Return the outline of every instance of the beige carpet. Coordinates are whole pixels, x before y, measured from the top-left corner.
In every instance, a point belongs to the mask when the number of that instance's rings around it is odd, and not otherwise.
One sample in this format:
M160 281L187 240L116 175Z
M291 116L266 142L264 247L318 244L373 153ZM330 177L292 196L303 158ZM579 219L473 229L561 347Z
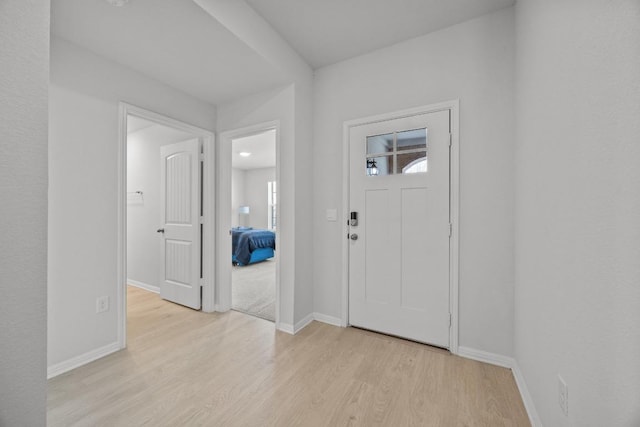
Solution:
M275 259L270 259L262 262L245 266L236 266L232 267L232 309L265 319L271 321L275 321Z

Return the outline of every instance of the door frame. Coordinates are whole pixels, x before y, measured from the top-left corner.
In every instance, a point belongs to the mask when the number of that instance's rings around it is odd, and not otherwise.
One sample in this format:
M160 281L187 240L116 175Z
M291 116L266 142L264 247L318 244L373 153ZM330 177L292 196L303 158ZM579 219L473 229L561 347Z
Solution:
M231 163L232 147L232 140L239 138L249 136L275 129L276 135L276 182L280 190L281 164L280 121L275 120L226 131L219 134L219 140L217 157L218 161L217 191L218 197L217 201L220 213L217 218L216 263L216 311L224 312L231 309L232 275L231 259L230 258L231 242L228 236L231 225L231 199L232 167ZM280 281L281 257L276 253L276 268L275 287L276 291L275 312L275 328L280 330ZM281 215L278 213L276 220L276 242L281 254L282 241L280 237L281 227ZM278 210L280 211L282 196L278 193Z
M344 208L342 225L343 231L342 236L347 236L350 232L349 225L350 189L350 152L349 148L351 128L390 120L404 118L446 110L450 110L450 127L451 131L449 196L450 206L450 219L452 230L449 248L449 308L451 316L449 351L454 354L458 354L459 316L459 173L459 99L439 103L346 121L343 126L343 179L342 204ZM349 239L342 238L342 297L341 326L345 327L349 325Z
M121 349L126 348L126 329L127 319L126 312L127 302L126 297L127 275L127 117L130 115L193 134L196 137L202 139L204 164L202 181L204 198L203 202L203 232L202 241L203 276L201 280L202 290L202 312L215 312L214 285L213 281L215 270L213 252L215 240L215 176L214 172L215 158L215 136L213 132L131 104L119 101L118 169L117 254L117 283L116 304L118 322L117 333L117 340Z

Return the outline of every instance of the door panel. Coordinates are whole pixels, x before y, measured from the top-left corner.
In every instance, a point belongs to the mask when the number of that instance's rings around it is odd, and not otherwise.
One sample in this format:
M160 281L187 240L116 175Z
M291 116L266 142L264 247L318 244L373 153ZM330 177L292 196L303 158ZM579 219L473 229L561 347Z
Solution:
M195 139L161 147L161 222L163 226L162 263L160 295L164 299L196 309L201 308L200 269L201 232L199 223L200 201L200 161L199 156L201 144L199 140Z
M179 224L191 224L192 217L191 213L192 197L192 181L191 183L193 155L190 151L174 152L170 150L166 158L166 178L165 182L166 188L166 222L176 225Z
M359 225L350 227L350 233L358 235L356 240L350 240L349 267L349 322L354 325L443 347L449 348L449 110L352 127L350 132L350 211L358 212Z
M425 310L429 296L428 288L422 285L424 278L421 271L412 267L422 264L428 258L425 244L413 236L427 235L427 229L423 214L429 215L427 202L428 194L427 188L414 188L412 189L402 189L401 193L402 205L401 238L401 267L402 275L401 304L403 308Z
M387 285L392 278L388 264L390 261L390 255L386 249L390 248L391 238L386 227L383 225L388 223L388 210L383 208L389 204L389 192L385 190L372 190L365 193L366 203L366 208L370 215L366 223L366 229L365 234L367 237L363 242L366 247L365 252L370 256L365 258L366 266L365 297L366 301L371 303L386 304L392 296Z
M165 239L165 281L178 285L189 287L193 280L191 272L193 246L192 242L176 240Z

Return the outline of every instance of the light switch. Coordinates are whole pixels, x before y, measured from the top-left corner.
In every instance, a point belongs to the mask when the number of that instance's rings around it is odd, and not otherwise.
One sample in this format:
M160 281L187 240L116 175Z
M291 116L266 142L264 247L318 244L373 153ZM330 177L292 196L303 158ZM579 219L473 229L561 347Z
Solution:
M337 210L335 209L327 209L326 212L326 217L327 221L331 221L333 222L337 221Z

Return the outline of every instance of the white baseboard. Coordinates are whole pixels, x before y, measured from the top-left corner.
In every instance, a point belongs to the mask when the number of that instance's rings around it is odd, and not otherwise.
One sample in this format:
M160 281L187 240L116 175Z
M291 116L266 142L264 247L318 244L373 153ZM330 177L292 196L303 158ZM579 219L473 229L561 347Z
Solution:
M478 361L511 369L514 365L515 361L513 358L497 354L471 348L462 346L458 346L458 354L459 356Z
M342 320L339 318L331 316L315 312L317 313L313 313L313 316L314 320L331 325L335 326L342 327Z
M335 326L341 327L341 319L331 316L326 315L319 313L311 313L301 320L294 325L285 323L280 323L276 325L276 329L289 334L294 335L299 332L307 326L314 320Z
M146 290L154 293L159 294L160 290L158 286L152 285L142 282L130 279L127 279L127 284Z
M521 371L515 359L511 357L505 356L471 348L460 346L458 349L458 355L462 357L511 369L515 381L518 388L526 410L532 427L543 427Z
M276 325L276 329L289 334L292 335L294 335L294 326L291 324L281 322Z
M542 423L536 409L532 398L530 394L523 375L516 361L514 359L514 364L512 368L512 372L519 390L532 427L543 427Z
M220 312L222 313L227 312L231 310L231 307L229 306L219 304L215 304L214 307L215 312Z
M114 342L107 345L96 349L48 367L47 372L47 380L79 367L106 356L120 350L121 348L118 342Z
M314 316L312 312L311 314L310 314L306 316L294 325L294 334L298 333L300 331L307 326L314 320Z

